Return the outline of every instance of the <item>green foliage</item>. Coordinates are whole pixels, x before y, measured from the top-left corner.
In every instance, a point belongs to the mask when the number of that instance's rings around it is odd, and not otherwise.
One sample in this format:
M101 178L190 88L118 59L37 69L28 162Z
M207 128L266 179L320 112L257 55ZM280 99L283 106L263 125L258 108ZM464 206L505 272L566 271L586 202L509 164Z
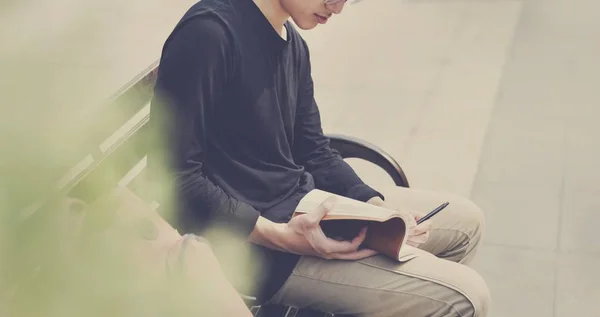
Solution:
M140 253L145 247L131 241L132 228L114 229L115 220L110 208L77 210L67 207L66 195L57 191L59 180L94 147L98 125L94 113L87 111L108 96L106 79L99 74L100 68L86 68L69 62L85 60L89 56L88 45L109 26L119 28L115 25L98 24L110 17L94 15L92 1L62 1L60 8L70 8L70 15L60 10L45 12L48 3L24 1L22 2L0 2L0 67L2 74L0 81L0 316L28 317L113 316L217 316L211 280L203 285L183 285L173 283L160 274L163 263L143 263ZM93 192L104 186L107 179L118 179L110 174L120 175L120 162L114 162L114 171L106 170L97 184L88 184L86 191ZM124 114L117 109L106 117L103 124L120 126ZM236 254L238 259L248 259L243 248L233 245L225 253ZM173 202L168 198L162 205L164 211L172 210ZM163 197L171 197L169 186L163 186ZM247 278L252 272L242 270L234 274ZM33 20L41 11L45 20ZM215 274L212 283L220 283L219 274ZM107 4L128 6L113 0ZM173 218L167 213L162 216L167 219ZM165 254L155 254L159 260ZM245 267L238 262L235 267ZM111 66L118 70L118 63Z

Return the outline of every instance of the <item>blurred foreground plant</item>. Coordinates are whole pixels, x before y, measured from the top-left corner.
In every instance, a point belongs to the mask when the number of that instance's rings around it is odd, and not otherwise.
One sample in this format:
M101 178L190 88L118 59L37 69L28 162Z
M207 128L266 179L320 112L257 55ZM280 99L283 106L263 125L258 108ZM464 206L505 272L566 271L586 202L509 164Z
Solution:
M209 276L197 285L176 283L149 273L148 268L161 263L143 263L135 256L140 252L139 245L131 244L126 230L114 230L115 219L110 208L99 209L73 208L66 206L67 197L55 193L58 179L90 150L90 121L83 114L88 102L99 103L103 100L89 100L104 84L101 77L86 69L88 77L69 63L69 59L86 60L86 44L94 39L90 34L119 28L118 23L92 24L94 11L87 10L93 1L62 1L58 8L69 8L69 14L59 10L46 12L38 7L42 2L0 3L0 68L3 72L0 76L0 315L18 317L129 316L219 316L226 303L220 295L232 297L223 286L219 272L207 270ZM43 197L51 198L29 218L23 219L23 210ZM224 252L249 261L240 245L231 243ZM243 278L253 273L233 268L245 267L242 262L222 264ZM103 5L135 6L135 2L108 1ZM17 16L29 12L37 18ZM171 210L168 202L162 209L167 212ZM107 97L113 91L105 91ZM164 255L156 254L158 260ZM60 55L64 60L55 60Z

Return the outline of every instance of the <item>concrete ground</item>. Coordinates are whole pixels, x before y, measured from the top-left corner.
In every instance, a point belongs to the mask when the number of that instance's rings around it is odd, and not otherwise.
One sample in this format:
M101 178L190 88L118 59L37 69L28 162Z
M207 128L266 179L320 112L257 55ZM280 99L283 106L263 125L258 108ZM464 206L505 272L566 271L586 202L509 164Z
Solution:
M487 217L487 235L475 266L489 283L493 298L492 317L543 317L600 316L596 305L600 295L600 239L597 234L600 223L600 169L597 165L600 160L600 85L600 2L592 0L365 0L346 7L344 14L335 17L325 26L304 34L311 48L317 99L321 108L326 131L353 135L375 143L389 152L402 164L413 187L452 192L470 197L483 208ZM73 7L83 5L81 1L56 0L52 10L55 14L44 26L46 43L53 43L52 34L63 34L68 21L84 21L91 25L73 57L57 48L49 51L57 65L73 76L71 89L77 88L81 78L94 78L97 84L94 89L81 91L80 97L87 102L96 102L107 96L159 57L162 43L181 14L194 0L163 1L85 2L94 19L85 19ZM363 162L351 161L366 181L375 185L389 180L381 171ZM21 12L30 17L30 22L12 20L23 25L19 39L25 42L23 33L37 34L34 21L48 17L46 8Z
M487 235L475 266L489 283L493 298L492 317L600 316L596 305L600 295L600 239L597 234L600 221L599 185L600 173L600 126L596 123L600 117L600 64L597 59L600 54L600 2L588 0L469 1L368 0L351 6L328 26L306 35L313 47L313 60L318 99L322 109L327 130L360 136L376 143L396 157L406 172L412 186L467 195L482 207L487 217ZM371 167L357 162L363 176L374 184L385 179Z

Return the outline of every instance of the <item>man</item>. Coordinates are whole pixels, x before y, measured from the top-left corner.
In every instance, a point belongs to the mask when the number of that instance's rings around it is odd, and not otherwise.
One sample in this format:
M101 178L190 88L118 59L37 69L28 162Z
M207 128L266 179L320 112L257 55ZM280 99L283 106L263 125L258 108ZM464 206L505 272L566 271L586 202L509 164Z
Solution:
M185 14L164 44L151 114L151 123L162 131L177 194L179 216L178 227L182 231L204 234L217 228L235 234L249 243L258 275L254 280L259 298L270 303L308 307L322 311L363 316L486 316L489 304L488 290L481 277L465 265L473 258L483 230L483 215L472 202L457 197L402 188L374 189L366 185L330 146L322 131L319 111L314 99L308 46L289 20L302 29L311 29L342 12L345 1L301 0L201 0ZM351 241L337 241L326 237L318 224L333 202L327 201L317 213L290 218L300 199L314 187L375 205L426 212L445 201L450 201L450 206L436 216L434 221L412 226L409 235L410 244L418 247L418 257L404 263L399 263L360 246L365 236L364 229ZM163 113L169 117L168 125L157 124ZM230 265L234 259L222 255L222 265ZM150 155L150 167L159 165L158 159ZM215 237L210 243L220 243Z

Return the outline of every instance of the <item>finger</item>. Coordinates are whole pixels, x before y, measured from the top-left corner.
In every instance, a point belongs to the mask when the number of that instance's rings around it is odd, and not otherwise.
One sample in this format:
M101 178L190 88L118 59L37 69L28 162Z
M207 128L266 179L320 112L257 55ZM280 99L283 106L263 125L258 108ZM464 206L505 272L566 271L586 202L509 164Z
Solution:
M361 249L354 252L346 253L340 253L334 254L330 257L333 259L348 260L358 260L376 255L378 254L378 252L374 250L365 248L366 249Z
M343 240L342 241L350 245L347 248L353 251L358 249L360 246L364 241L366 239L367 227L363 227L359 232L351 241ZM332 251L335 252L340 252L338 251ZM337 241L340 242L342 242L341 241ZM344 248L346 248L345 245Z
M417 226L417 222L416 217L412 216L414 217L407 218L406 221L406 226L408 230L415 228Z
M322 219L326 216L328 212L332 210L337 200L336 196L332 195L326 199L312 212L308 214L308 218L310 221L312 225L318 225Z
M431 222L428 220L423 223L420 224L413 229L414 236L415 235L416 235L430 231L431 227Z
M358 248L364 241L366 239L367 227L363 227L356 236L352 239L351 243L357 247Z
M430 231L426 228L422 228L416 227L418 228L414 228L411 232L410 235L416 236L421 235Z
M332 254L339 253L348 253L356 251L360 245L353 241L337 241L326 236L320 228L321 227L316 227L310 234L308 238L309 242L316 251L325 257Z
M429 231L414 231L409 235L412 237L416 237L421 236L429 233L427 232Z
M409 236L412 240L412 237L416 237L427 233L425 232L420 232L414 231L410 233Z
M417 244L421 244L425 243L428 239L429 237L429 233L425 233L417 236L411 236L409 239L409 241Z

